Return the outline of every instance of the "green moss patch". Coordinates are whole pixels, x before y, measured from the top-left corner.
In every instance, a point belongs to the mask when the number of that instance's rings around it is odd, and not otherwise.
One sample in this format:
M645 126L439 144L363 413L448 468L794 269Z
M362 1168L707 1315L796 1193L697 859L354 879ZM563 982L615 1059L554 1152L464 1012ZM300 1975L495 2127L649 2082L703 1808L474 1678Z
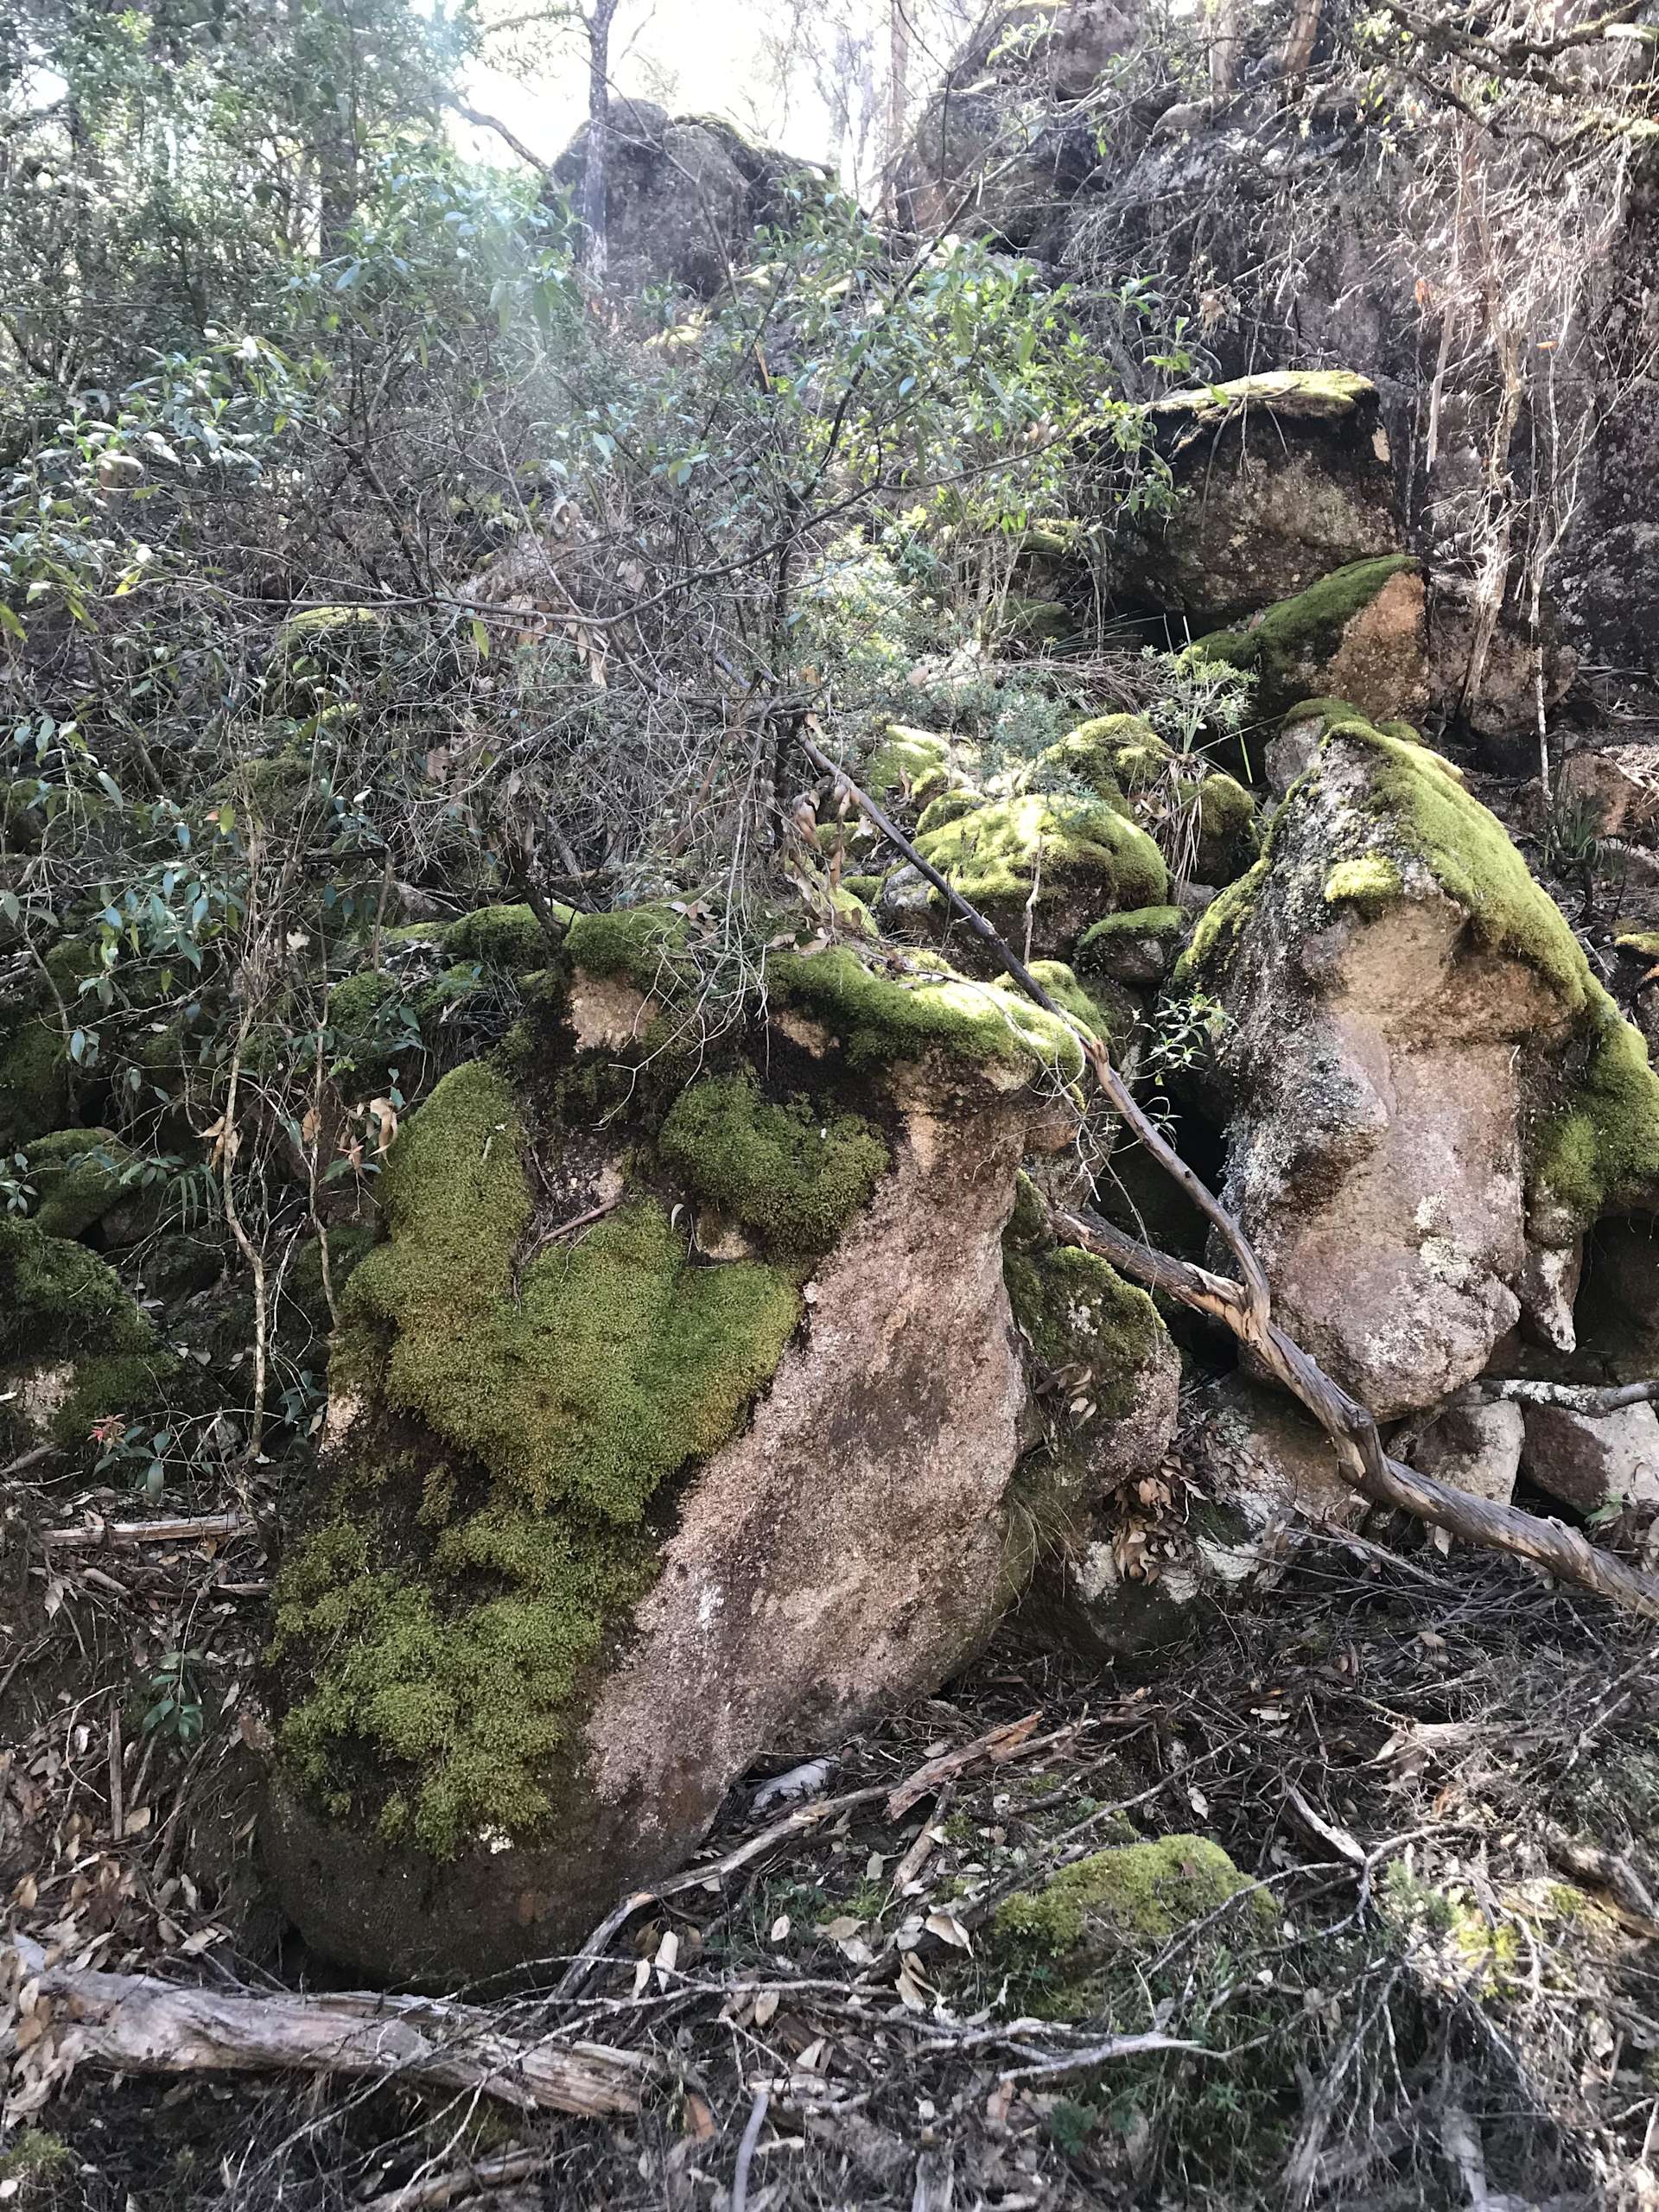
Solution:
M1403 894L1404 884L1397 864L1385 854L1370 854L1362 858L1339 862L1328 872L1323 887L1323 896L1328 906L1353 905L1368 915L1376 913Z
M1076 965L1085 969L1090 963L1090 956L1103 954L1114 945L1140 938L1147 938L1168 944L1179 940L1185 930L1188 917L1181 908L1168 904L1121 912L1106 917L1091 925L1080 940L1077 950Z
M111 1268L79 1243L47 1234L35 1222L0 1217L0 1363L34 1361L72 1365L68 1393L49 1420L49 1438L68 1449L85 1442L94 1423L109 1415L135 1412L152 1406L176 1366Z
M1149 1296L1122 1278L1106 1262L1076 1247L1054 1244L1040 1227L1035 1234L1018 1213L1004 1241L1004 1276L1016 1323L1040 1362L1065 1379L1070 1400L1083 1399L1090 1408L1082 1420L1119 1421L1134 1408L1141 1379L1157 1357L1166 1331Z
M645 995L671 996L691 972L687 957L688 929L685 916L667 905L645 906L575 915L568 933L567 948L572 964L592 976L624 982Z
M1259 679L1262 704L1269 711L1289 703L1306 681L1306 671L1316 671L1334 656L1351 622L1396 574L1415 570L1418 564L1408 555L1389 555L1346 564L1290 599L1277 602L1247 627L1211 633L1194 642L1183 657L1220 661Z
M770 1374L798 1315L795 1288L772 1268L741 1264L695 1269L664 1208L646 1198L631 1200L578 1240L536 1253L513 1278L515 1254L531 1214L518 1114L506 1079L481 1062L453 1071L407 1125L386 1164L381 1198L391 1237L361 1262L346 1294L349 1318L383 1325L394 1332L382 1387L388 1402L414 1414L537 1509L566 1498L613 1522L636 1523L651 1493L669 1473L723 1440L751 1394Z
M441 935L443 950L454 962L474 962L512 974L530 973L548 964L550 949L531 908L526 903L485 906L447 925ZM567 928L574 913L568 908L555 908L555 918Z
M296 1555L278 1588L278 1649L303 1660L310 1686L284 1720L280 1745L296 1780L329 1810L355 1808L353 1753L372 1755L382 1831L442 1853L489 1827L525 1830L552 1809L553 1754L565 1739L569 1698L582 1668L656 1574L657 1544L643 1526L650 1500L668 1478L723 1443L774 1368L802 1310L793 1274L755 1262L697 1267L665 1206L639 1193L572 1241L536 1245L521 1118L513 1090L498 1068L479 1061L451 1072L404 1126L385 1169L380 1201L390 1236L359 1263L344 1293L336 1378L418 1420L461 1471L482 1470L487 1494L467 1516L454 1518L455 1474L441 1458L423 1472L418 1519L435 1534L419 1572L377 1549L378 1502L346 1512ZM841 1151L841 1199L870 1155Z
M766 1098L751 1076L703 1077L683 1090L664 1119L658 1141L659 1156L702 1199L734 1221L759 1232L770 1255L786 1259L805 1259L826 1251L870 1198L891 1160L880 1133L859 1116L823 1115L804 1097L781 1105Z
M949 739L936 733L896 723L888 728L885 739L864 765L863 783L871 796L880 801L905 798L919 806L942 793L950 781L950 744Z

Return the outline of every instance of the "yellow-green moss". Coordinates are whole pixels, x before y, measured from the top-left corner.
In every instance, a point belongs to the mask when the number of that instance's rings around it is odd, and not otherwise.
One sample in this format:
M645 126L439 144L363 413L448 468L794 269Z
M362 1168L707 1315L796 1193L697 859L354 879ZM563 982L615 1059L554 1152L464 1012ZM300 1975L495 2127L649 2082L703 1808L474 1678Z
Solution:
M684 916L664 904L645 906L575 915L568 934L567 950L574 965L591 975L626 982L642 993L671 996L689 973L686 956L687 926Z
M380 1200L390 1237L359 1262L346 1289L334 1381L419 1419L433 1439L486 1478L486 1495L457 1518L455 1472L447 1459L426 1467L410 1516L432 1536L420 1566L383 1555L375 1534L384 1507L346 1507L285 1568L277 1592L277 1651L304 1669L308 1686L283 1722L281 1751L295 1780L327 1807L355 1812L365 1756L382 1831L442 1853L489 1828L526 1832L550 1815L575 1686L605 1633L655 1579L658 1541L642 1525L652 1494L687 1462L718 1448L774 1368L801 1310L791 1272L753 1263L692 1266L686 1236L653 1198L635 1196L573 1242L535 1247L520 1110L500 1070L480 1061L454 1071L406 1122L384 1170Z
M1038 911L1054 905L1084 886L1094 891L1101 909L1161 904L1167 893L1167 872L1153 840L1115 808L1097 800L1077 801L1053 795L1029 794L987 804L918 841L918 849L970 904L987 908L1024 906L1036 883Z
M1255 797L1230 774L1213 770L1201 780L1182 776L1174 778L1174 804L1184 811L1196 809L1198 834L1192 868L1195 880L1207 885L1224 885L1236 879L1255 862L1261 850Z
M1180 939L1188 918L1181 908L1166 905L1130 910L1107 916L1092 925L1079 941L1075 954L1076 966L1085 970L1116 947L1138 938L1149 938L1168 945Z
M1365 744L1376 755L1368 805L1385 844L1423 861L1444 892L1463 907L1478 938L1492 949L1508 953L1536 969L1572 1013L1587 1007L1592 985L1586 957L1560 909L1534 879L1502 823L1466 790L1454 768L1429 749L1353 724L1343 728L1344 741Z
M812 1018L844 1045L849 1065L861 1067L914 1060L934 1050L969 1061L1009 1063L1033 1077L1057 1071L1071 1080L1082 1071L1083 1055L1071 1029L1023 997L960 976L942 960L918 951L908 956L913 973L902 981L871 968L850 946L836 946L810 955L776 953L767 965L768 985L774 999Z
M1173 977L1178 988L1189 988L1214 976L1230 957L1267 881L1271 868L1274 842L1271 836L1267 849L1250 869L1221 891L1199 916L1189 944L1176 964Z
M890 725L883 741L864 766L864 787L879 801L906 796L912 804L921 806L939 794L950 780L950 741L938 734L899 724Z
M25 1360L72 1365L68 1392L48 1424L51 1439L68 1448L84 1443L93 1423L106 1415L142 1410L152 1405L176 1366L109 1265L77 1242L44 1233L33 1221L0 1217L0 1364Z
M918 836L928 835L970 813L986 802L983 791L963 786L957 786L942 792L923 809L916 825Z
M1323 897L1328 905L1352 904L1369 915L1375 914L1403 894L1403 881L1397 864L1385 854L1372 853L1357 859L1338 862L1327 873L1323 887Z
M658 1151L666 1166L684 1179L693 1192L731 1219L759 1232L769 1253L781 1259L804 1259L827 1251L871 1195L891 1160L887 1147L878 1131L861 1117L823 1114L804 1097L782 1105L766 1098L751 1076L707 1077L688 1086L668 1112L658 1136Z
M551 1813L556 1758L569 1738L569 1704L583 1668L597 1653L607 1619L648 1588L656 1571L652 1544L635 1532L570 1529L550 1518L483 1514L443 1535L426 1580L375 1569L365 1529L340 1520L306 1541L286 1565L277 1586L275 1625L277 1652L312 1649L328 1654L312 1689L283 1719L279 1751L293 1778L315 1794L339 1792L351 1749L367 1748L394 1786L381 1796L378 1825L390 1840L405 1837L442 1857L483 1832L530 1833ZM501 1592L479 1603L463 1594L481 1571Z
M1108 804L1121 805L1125 792L1146 788L1173 758L1170 748L1148 721L1133 714L1119 713L1090 719L1074 728L1038 755L1032 767L1036 776L1052 770L1076 776Z
M1029 963L1029 973L1053 1001L1084 1029L1109 1045L1112 1035L1112 1021L1109 1013L1079 980L1071 965L1056 960L1034 960ZM1030 1004L1020 987L1009 977L999 977L991 988Z
M1283 715L1281 728L1287 728L1316 720L1327 728L1349 721L1368 722L1369 718L1349 702L1327 696L1300 701L1289 708Z
M1635 931L1618 935L1614 940L1617 949L1640 959L1650 962L1659 961L1659 931Z
M1532 1183L1586 1223L1610 1208L1653 1205L1659 1198L1659 1079L1649 1066L1646 1040L1622 1015L1599 984L1592 983L1590 1046L1583 1074L1565 1109L1547 1119L1535 1132L1532 1151Z
M126 1192L122 1172L133 1158L128 1148L106 1128L72 1128L54 1132L31 1141L27 1147L28 1179L38 1195L33 1216L37 1226L49 1236L76 1238L103 1218Z

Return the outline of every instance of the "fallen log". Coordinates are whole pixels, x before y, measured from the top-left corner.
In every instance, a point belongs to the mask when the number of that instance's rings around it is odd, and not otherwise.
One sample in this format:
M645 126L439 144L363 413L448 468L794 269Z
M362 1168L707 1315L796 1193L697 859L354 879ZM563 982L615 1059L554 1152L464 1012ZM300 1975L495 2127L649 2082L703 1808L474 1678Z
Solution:
M312 1993L228 1991L174 1984L151 1977L48 1965L39 1945L19 1937L12 1948L21 1981L17 2001L19 2064L37 2079L60 2080L81 2063L130 2073L177 2074L202 2070L285 2071L395 2079L407 2086L486 2095L523 2111L554 2111L592 2118L637 2113L649 2062L619 2048L563 2037L517 2036L502 2031L490 2012L459 2003L370 1993Z
M1659 1619L1659 1580L1637 1572L1563 1524L1475 1497L1416 1472L1384 1452L1374 1416L1344 1391L1272 1319L1270 1292L1264 1268L1239 1224L1157 1129L1110 1061L1105 1046L1065 1012L988 920L924 856L878 804L803 733L798 741L812 766L830 777L880 832L939 893L1025 995L1072 1030L1098 1088L1130 1131L1217 1231L1239 1271L1237 1281L1158 1252L1101 1223L1064 1212L1051 1216L1057 1233L1224 1324L1279 1382L1298 1398L1333 1440L1342 1478L1371 1502L1393 1506L1469 1542L1527 1559L1568 1583L1592 1591L1641 1616Z

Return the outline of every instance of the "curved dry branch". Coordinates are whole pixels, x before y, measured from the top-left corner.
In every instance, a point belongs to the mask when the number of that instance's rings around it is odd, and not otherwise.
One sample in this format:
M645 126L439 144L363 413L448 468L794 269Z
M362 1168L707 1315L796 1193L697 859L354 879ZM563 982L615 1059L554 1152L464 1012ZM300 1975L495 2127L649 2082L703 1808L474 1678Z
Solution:
M1306 1408L1335 1444L1342 1478L1371 1501L1403 1510L1466 1541L1527 1559L1560 1578L1647 1618L1659 1618L1659 1582L1597 1548L1566 1525L1459 1491L1391 1459L1384 1451L1374 1415L1336 1383L1273 1319L1266 1274L1241 1226L1157 1130L1109 1061L1105 1046L1078 1029L986 918L933 868L879 805L803 734L801 747L816 767L830 776L879 830L936 889L1029 998L1072 1027L1103 1093L1139 1141L1217 1229L1240 1271L1239 1282L1159 1252L1109 1227L1070 1211L1050 1216L1059 1235L1224 1324L1274 1377Z

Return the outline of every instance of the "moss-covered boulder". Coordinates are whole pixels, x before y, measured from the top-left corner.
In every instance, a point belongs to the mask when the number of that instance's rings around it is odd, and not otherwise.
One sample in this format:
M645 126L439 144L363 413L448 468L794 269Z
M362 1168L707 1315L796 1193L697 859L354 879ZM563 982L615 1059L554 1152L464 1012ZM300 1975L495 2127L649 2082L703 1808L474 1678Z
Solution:
M575 923L560 1010L545 1012L512 1052L454 1070L406 1120L381 1180L382 1240L351 1274L332 1358L325 1471L275 1593L278 1775L265 1844L286 1906L318 1948L378 1974L448 1980L568 1948L618 1894L684 1861L734 1779L765 1745L830 1743L887 1700L934 1687L978 1646L1030 1562L1016 1484L1027 1385L1009 1315L1001 1238L1021 1155L1083 1061L1075 1028L924 955L903 965L843 944L772 959L767 1026L702 1059L676 1041L674 991L690 952L684 916L639 910Z
M1027 775L1027 784L1040 789L1061 774L1084 781L1104 803L1119 808L1149 833L1181 880L1217 886L1231 881L1254 862L1259 852L1255 798L1234 778L1200 756L1180 754L1143 718L1124 713L1090 719L1039 754Z
M1177 971L1179 983L1218 996L1224 1012L1219 1065L1233 1108L1225 1193L1268 1267L1281 1319L1345 1384L1383 1417L1430 1406L1477 1375L1517 1321L1558 1348L1571 1349L1579 1236L1601 1211L1651 1205L1659 1186L1659 1090L1643 1045L1593 977L1572 931L1498 823L1440 756L1363 722L1337 722L1277 817L1263 860L1208 908Z
M1173 511L1144 527L1123 557L1123 588L1165 607L1209 619L1230 619L1313 584L1337 567L1396 552L1403 542L1389 448L1375 386L1354 372L1275 371L1171 395L1149 409L1150 427L1179 495Z
M48 1441L72 1451L86 1444L95 1424L111 1417L141 1413L155 1407L176 1364L108 1264L76 1241L46 1233L35 1222L0 1216L0 1450L8 1453Z
M1128 986L1160 982L1174 959L1186 929L1188 918L1180 907L1166 905L1109 915L1091 925L1080 938L1075 955L1077 969L1084 978L1097 973Z
M1156 843L1121 804L1052 793L1031 792L984 802L918 839L918 851L1014 944L1026 944L1041 957L1066 958L1087 924L1109 911L1162 904L1167 895L1168 874ZM939 925L948 920L947 901L932 891L929 905Z
M1211 633L1189 649L1193 654L1233 666L1255 679L1255 710L1262 718L1280 716L1300 701L1318 697L1350 701L1361 714L1382 721L1395 715L1414 720L1428 701L1425 595L1421 571L1409 556L1396 554L1349 563L1293 597L1277 601L1246 626Z
M98 1225L130 1194L124 1172L133 1159L127 1147L107 1128L69 1128L51 1133L29 1142L27 1179L36 1194L32 1217L41 1230L53 1236L76 1239Z

